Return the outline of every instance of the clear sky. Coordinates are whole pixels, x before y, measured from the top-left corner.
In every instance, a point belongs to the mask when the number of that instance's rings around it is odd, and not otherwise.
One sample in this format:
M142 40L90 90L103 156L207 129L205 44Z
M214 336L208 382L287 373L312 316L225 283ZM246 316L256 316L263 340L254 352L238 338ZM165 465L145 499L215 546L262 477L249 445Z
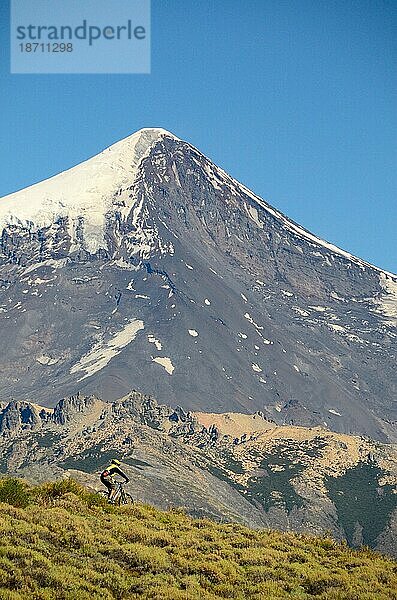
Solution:
M1 130L0 197L70 167L138 129L153 126L165 128L193 144L231 174L290 217L318 235L387 270L397 272L397 77L396 73L397 35L397 1L373 0L152 0L152 71L151 75L9 75L8 0L1 0L0 106Z

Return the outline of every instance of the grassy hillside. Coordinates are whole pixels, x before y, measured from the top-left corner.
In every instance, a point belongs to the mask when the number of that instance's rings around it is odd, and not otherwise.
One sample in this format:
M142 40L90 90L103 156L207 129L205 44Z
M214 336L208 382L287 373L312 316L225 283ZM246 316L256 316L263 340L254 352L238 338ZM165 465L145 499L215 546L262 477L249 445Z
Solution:
M354 551L329 539L267 531L254 531L236 524L219 524L206 520L195 520L178 511L162 512L146 505L119 508L113 507L70 480L33 488L18 480L7 479L0 481L0 600L51 599L79 600L110 599L207 600L222 598L248 599L299 598L366 600L397 600L397 563L368 550Z

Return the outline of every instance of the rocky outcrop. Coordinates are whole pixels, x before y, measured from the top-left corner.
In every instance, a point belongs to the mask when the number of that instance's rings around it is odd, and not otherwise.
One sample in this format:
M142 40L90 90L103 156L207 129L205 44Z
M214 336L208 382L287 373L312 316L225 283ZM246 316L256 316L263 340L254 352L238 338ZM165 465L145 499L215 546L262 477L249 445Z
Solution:
M62 399L55 406L52 417L53 422L58 425L65 425L76 418L78 416L83 416L97 402L97 398L94 396L86 396L79 394L77 395Z
M126 396L112 404L112 412L116 418L134 418L143 424L159 430L166 419L168 419L171 409L164 405L160 406L155 399L135 391L133 391Z
M16 401L12 401L2 409L0 413L0 434L5 435L14 435L23 430L35 430L41 427L44 419L45 419L45 413L39 414L35 406L27 402Z

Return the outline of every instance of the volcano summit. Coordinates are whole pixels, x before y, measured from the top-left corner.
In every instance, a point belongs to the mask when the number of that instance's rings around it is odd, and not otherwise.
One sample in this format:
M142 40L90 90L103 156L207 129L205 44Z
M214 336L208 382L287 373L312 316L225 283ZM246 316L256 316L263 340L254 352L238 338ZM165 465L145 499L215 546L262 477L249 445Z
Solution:
M219 168L194 147L162 129L143 129L72 169L0 200L0 328L2 340L0 351L0 400L33 400L52 407L62 396L94 393L107 400L119 398L135 388L162 401L198 411L252 413L259 410L277 423L328 427L335 431L366 435L382 441L396 441L396 392L397 278L320 239L284 216Z

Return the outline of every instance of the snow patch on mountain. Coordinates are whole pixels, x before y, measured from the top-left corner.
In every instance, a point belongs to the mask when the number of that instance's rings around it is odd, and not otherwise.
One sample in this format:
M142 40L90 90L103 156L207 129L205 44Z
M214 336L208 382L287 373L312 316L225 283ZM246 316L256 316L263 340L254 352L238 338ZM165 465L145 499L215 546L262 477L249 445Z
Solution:
M293 310L298 314L301 316L306 317L307 317L311 314L310 313L304 310L299 307L295 306L293 306L292 309Z
M328 409L328 412L334 415L338 416L342 416L341 413L340 413L337 411L333 409Z
M58 358L53 358L50 356L43 354L36 359L38 363L42 364L40 365L50 366L54 365L58 363L60 359Z
M47 267L54 269L60 269L67 265L69 258L64 258L62 259L48 259L39 263L35 263L26 267L21 275L21 280L26 275L40 268ZM0 212L1 210L1 198L0 200ZM1 230L1 223L0 225L0 232Z
M127 324L122 330L116 333L106 343L102 340L96 343L92 349L78 361L75 365L71 367L70 372L72 374L81 372L85 374L78 380L81 381L93 375L102 369L129 344L134 340L138 332L144 328L144 323L140 320L134 319Z
M383 290L383 292L378 299L375 300L377 307L375 311L387 317L386 322L390 325L397 326L397 280L387 277L383 272L380 276L380 284Z
M337 332L346 332L346 328L340 325L332 323L328 323L327 326L331 329Z
M250 219L262 230L264 226L262 221L260 221L258 214L258 210L254 207L245 203L244 202L244 206L247 213Z
M172 375L175 368L171 361L169 357L153 357L152 361L162 366L166 371L169 375Z
M153 343L159 351L162 350L162 345L161 341L156 338L155 337L154 335L150 334L149 333L148 338L149 343Z
M52 281L56 280L56 277L55 277L48 279L42 279L38 277L36 279L31 282L31 284L36 285L40 285L51 282Z

